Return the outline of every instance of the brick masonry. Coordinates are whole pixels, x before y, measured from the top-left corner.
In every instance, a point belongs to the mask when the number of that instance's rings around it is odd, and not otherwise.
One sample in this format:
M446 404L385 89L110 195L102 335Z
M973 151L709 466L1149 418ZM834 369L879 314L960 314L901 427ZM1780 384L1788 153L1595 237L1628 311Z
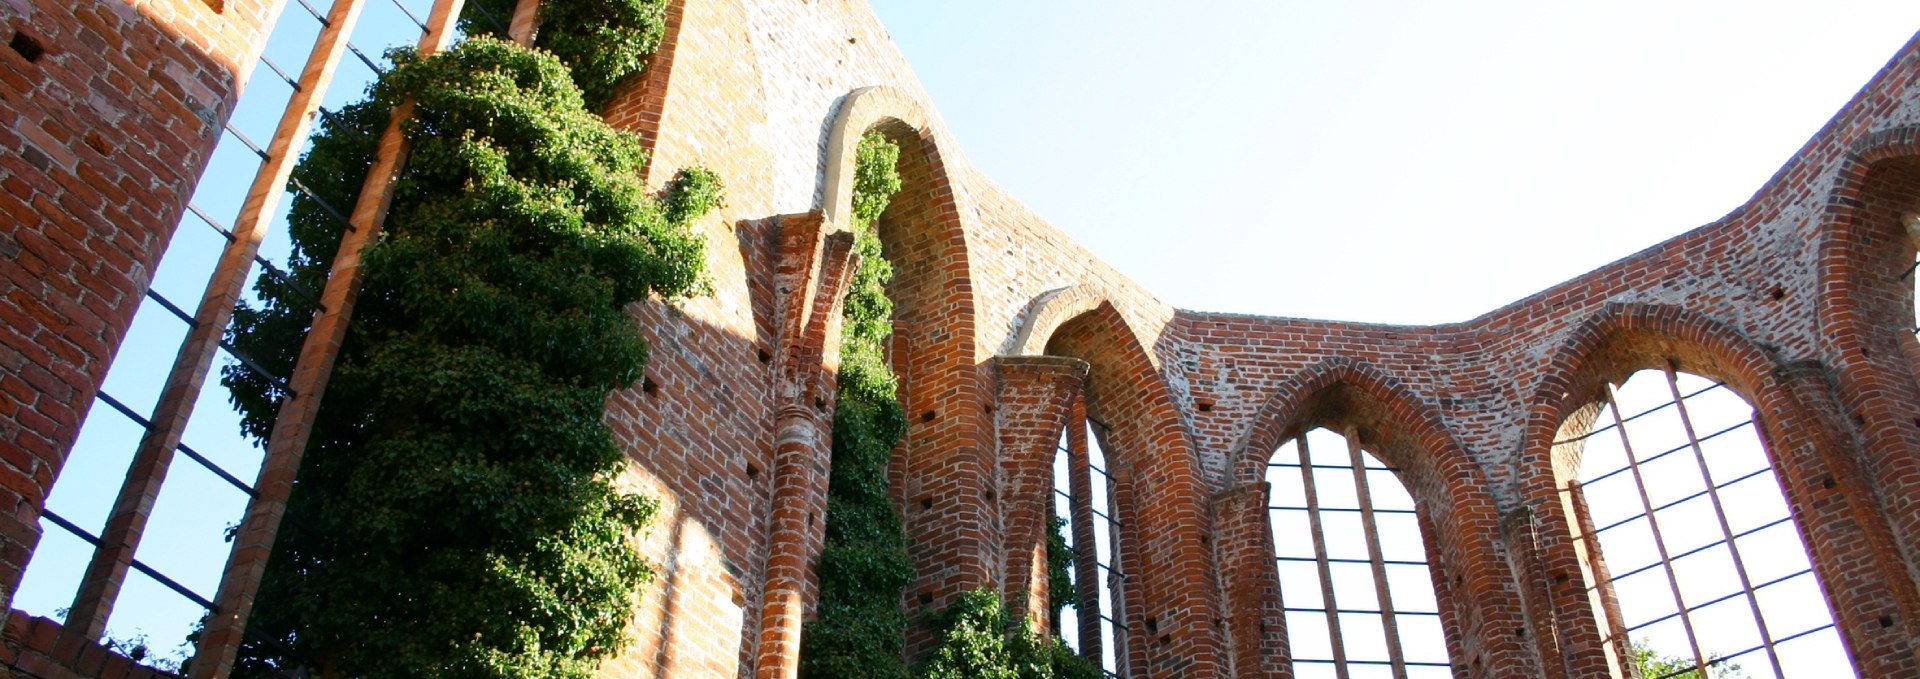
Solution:
M644 382L608 398L607 418L635 462L628 482L663 502L644 549L660 573L633 615L634 646L602 671L616 677L790 677L786 610L810 611L819 522L812 492L824 486L822 412L829 407L838 323L792 323L833 307L829 277L847 177L835 145L872 128L902 144L904 188L879 226L896 271L897 334L892 351L911 425L892 470L918 574L903 603L917 617L978 586L1044 602L1045 580L1035 576L1036 464L1079 389L1114 474L1127 669L1138 677L1285 677L1287 648L1264 515L1261 464L1285 438L1316 425L1348 430L1402 473L1424 529L1456 677L1612 677L1621 669L1602 643L1603 613L1584 592L1592 568L1575 542L1555 471L1570 465L1551 444L1611 380L1666 365L1726 382L1755 406L1796 520L1862 677L1920 677L1920 345L1912 334L1912 242L1901 222L1920 210L1920 44L1911 43L1749 201L1722 219L1467 322L1418 328L1174 310L1057 232L971 167L878 20L857 0L676 0L662 52L607 115L647 139L656 186L687 165L715 169L729 185L725 207L703 220L714 295L631 309L654 349ZM257 0L0 0L0 30L45 48L37 59L0 49L0 398L0 588L9 597L37 537L36 517L252 60L282 2ZM105 676L85 650L61 654L56 624L14 614L0 659L21 676Z

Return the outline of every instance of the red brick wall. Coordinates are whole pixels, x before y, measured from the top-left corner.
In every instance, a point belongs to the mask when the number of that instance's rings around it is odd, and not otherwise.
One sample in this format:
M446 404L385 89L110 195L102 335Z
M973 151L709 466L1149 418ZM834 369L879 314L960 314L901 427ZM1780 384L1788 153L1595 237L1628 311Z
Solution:
M1673 360L1684 370L1726 380L1755 406L1844 637L1866 677L1913 676L1920 628L1920 344L1912 339L1911 282L1898 280L1913 252L1896 220L1920 204L1920 49L1911 44L1748 203L1719 221L1470 321L1424 328L1174 311L1061 235L973 169L935 113L922 128L881 125L902 146L905 187L879 227L897 277L899 335L893 350L912 427L894 468L918 575L904 603L916 615L976 586L1018 592L1029 570L1023 503L1003 496L1019 462L1020 390L1000 390L993 358L1030 349L1087 362L1087 406L1115 473L1126 663L1133 677L1283 676L1284 643L1258 562L1272 552L1264 521L1248 508L1260 464L1287 434L1316 425L1349 426L1403 472L1425 528L1457 676L1606 676L1610 670L1553 474L1552 435L1605 381ZM790 396L776 371L784 349L776 271L778 218L824 207L828 137L848 93L883 85L932 110L910 69L866 7L847 1L689 0L673 4L666 48L608 116L648 139L655 185L691 164L715 169L729 185L725 207L704 220L714 295L632 309L654 348L645 383L608 398L608 419L636 462L630 482L662 501L663 513L644 547L661 574L635 610L635 647L603 669L608 676L747 676L758 658L771 514L775 414ZM199 0L0 0L0 21L48 47L37 63L0 49L0 276L0 510L0 584L11 588L37 535L34 519L234 96L237 70L258 48L272 0L228 0L218 15Z
M169 238L252 59L264 43L266 19L279 9L275 0L230 0L218 13L201 0L8 0L0 3L0 40L39 48L35 59L16 49L0 49L0 471L0 600L10 602L28 555L38 539L37 515Z

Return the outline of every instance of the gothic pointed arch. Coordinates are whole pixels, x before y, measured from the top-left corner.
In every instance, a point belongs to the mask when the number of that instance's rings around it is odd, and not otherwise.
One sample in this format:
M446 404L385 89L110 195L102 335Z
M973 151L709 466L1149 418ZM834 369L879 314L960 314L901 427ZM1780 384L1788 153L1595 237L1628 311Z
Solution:
M1515 575L1502 560L1500 513L1485 478L1430 405L1411 392L1404 384L1363 360L1333 356L1285 380L1261 408L1229 457L1236 485L1263 481L1268 459L1284 441L1316 427L1349 428L1360 436L1360 443L1395 469L1414 500L1423 523L1429 527L1434 578L1441 595L1442 619L1456 663L1468 665L1471 677L1493 670L1531 672L1539 662L1524 642L1528 621L1514 594Z

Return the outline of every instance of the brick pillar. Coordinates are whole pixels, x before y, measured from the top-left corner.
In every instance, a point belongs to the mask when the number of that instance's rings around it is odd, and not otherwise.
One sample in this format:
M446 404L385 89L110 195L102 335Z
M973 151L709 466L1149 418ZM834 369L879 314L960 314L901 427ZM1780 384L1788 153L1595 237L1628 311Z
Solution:
M1075 552L1074 579L1076 589L1079 649L1080 655L1097 666L1102 665L1104 640L1101 635L1100 578L1093 511L1091 475L1087 433L1085 396L1081 395L1070 400L1065 430L1068 450L1070 510L1069 527Z
M805 613L817 597L818 582L813 567L823 543L830 449L813 412L795 403L782 408L777 417L770 541L762 608L759 656L754 675L759 679L790 679L797 677L802 625Z
M1270 483L1255 482L1220 491L1212 499L1216 557L1220 573L1220 587L1228 604L1226 625L1231 673L1239 678L1291 679L1292 673L1275 552L1267 509Z
M1000 470L1005 483L999 495L1004 537L1002 546L1006 568L1002 591L1009 610L1026 616L1036 631L1051 630L1047 564L1047 547L1053 495L1053 462L1063 426L1069 423L1072 404L1080 399L1089 365L1074 358L1036 356L1032 357L998 357L995 361L999 382L998 415Z

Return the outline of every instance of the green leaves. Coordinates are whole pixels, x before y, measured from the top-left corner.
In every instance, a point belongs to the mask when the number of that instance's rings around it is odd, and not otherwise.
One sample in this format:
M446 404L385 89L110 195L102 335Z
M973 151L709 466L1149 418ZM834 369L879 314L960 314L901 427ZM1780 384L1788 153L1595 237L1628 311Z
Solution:
M601 110L614 98L624 81L643 70L650 56L658 50L664 35L666 0L567 0L566 2L541 2L535 47L547 51L567 67L590 109ZM513 0L470 0L459 24L467 35L499 35L510 22L517 3Z
M601 418L607 394L637 380L648 349L623 308L646 297L677 298L700 290L705 245L688 223L720 201L719 180L706 171L683 172L665 205L648 194L638 176L645 159L636 137L610 128L587 110L565 67L550 56L479 36L430 59L401 53L368 102L347 107L324 125L295 174L320 197L294 197L292 278L309 290L320 290L342 230L319 200L339 211L351 207L390 107L410 98L417 114L405 127L414 150L397 184L383 237L365 254L365 282L256 606L255 626L278 643L245 645L239 676L258 676L300 666L325 667L350 676L585 677L626 644L625 626L640 588L652 575L632 545L654 511L651 501L613 487L627 460ZM237 309L231 340L281 374L289 372L312 313L308 302L268 276L255 285L262 305ZM264 439L282 395L244 370L228 368L223 375L249 433Z
M933 620L938 645L917 675L923 679L1097 679L1101 676L1100 670L1079 657L1058 641L1040 637L1029 628L1025 619L1009 615L997 594L987 588L964 593Z
M873 223L900 184L895 166L898 148L875 133L862 138L856 169L855 194L855 203L871 206L863 219L856 210L856 252L861 256L843 307L841 359L834 425L825 543L817 571L822 583L818 615L802 632L801 675L810 679L847 677L904 678L908 672L902 659L906 617L900 606L902 593L913 577L902 522L888 494L886 468L906 426L894 375L886 362L884 346L891 333L892 306L884 291L893 271L883 255Z

